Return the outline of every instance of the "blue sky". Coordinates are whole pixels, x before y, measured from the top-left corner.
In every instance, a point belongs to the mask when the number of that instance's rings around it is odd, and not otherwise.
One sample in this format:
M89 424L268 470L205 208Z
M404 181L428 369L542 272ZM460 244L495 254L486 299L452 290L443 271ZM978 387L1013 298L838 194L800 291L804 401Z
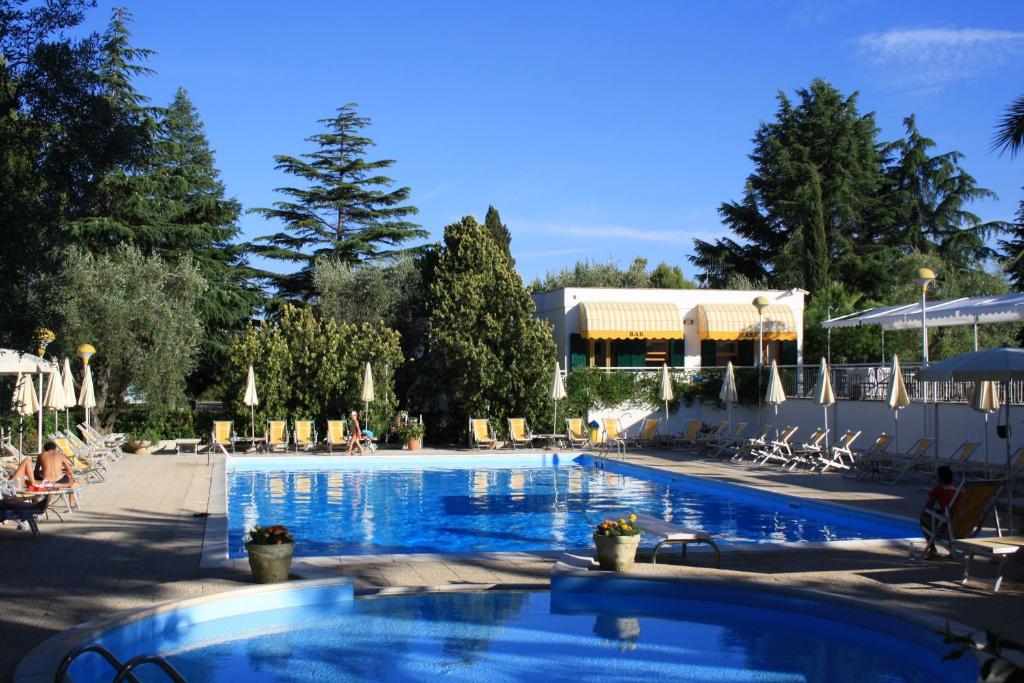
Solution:
M688 277L696 274L687 260L694 236L709 240L724 233L716 212L720 202L739 198L752 165L747 158L758 122L773 118L777 91L789 93L821 76L845 93L859 91L861 112L875 111L883 140L899 137L905 115L916 113L920 130L938 143L938 151L957 150L965 154L964 168L1000 197L972 207L984 220L1011 219L1024 192L1024 160L990 152L992 129L1008 104L1024 92L1024 17L1018 0L974 3L799 0L732 2L352 2L102 1L88 16L89 28L103 29L115 4L132 10L134 45L157 51L148 65L157 71L139 86L157 104L167 104L178 86L185 87L201 114L227 190L247 208L271 205L277 188L295 181L274 170L273 155L308 152L304 138L321 131L316 122L351 100L373 121L374 157L396 159L389 175L410 188L420 223L438 240L445 225L469 213L481 218L492 203L511 229L513 254L525 279L586 259L628 264L636 255L681 266ZM255 214L241 220L247 239L278 229Z

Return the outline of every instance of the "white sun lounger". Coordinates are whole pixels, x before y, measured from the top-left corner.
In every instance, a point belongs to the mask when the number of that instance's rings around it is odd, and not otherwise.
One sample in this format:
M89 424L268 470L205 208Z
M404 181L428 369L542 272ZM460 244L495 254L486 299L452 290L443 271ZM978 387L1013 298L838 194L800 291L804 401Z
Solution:
M687 545L691 543L701 543L709 545L713 550L715 558L715 567L720 569L720 551L710 534L703 531L678 526L657 518L642 514L637 514L637 523L644 533L661 538L652 551L652 563L656 564L658 551L665 545L678 544L682 546L683 557L685 557Z

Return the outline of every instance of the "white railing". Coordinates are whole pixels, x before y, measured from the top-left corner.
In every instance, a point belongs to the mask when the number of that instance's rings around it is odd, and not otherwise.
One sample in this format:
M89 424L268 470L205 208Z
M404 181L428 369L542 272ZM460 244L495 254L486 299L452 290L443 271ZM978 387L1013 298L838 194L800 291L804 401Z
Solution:
M887 401L891 368L874 364L837 364L830 366L833 389L837 399ZM916 363L901 364L901 370L908 394L913 402L968 402L973 384L970 382L923 382L916 380L920 365ZM812 398L819 371L819 365L785 365L778 368L788 398ZM726 369L722 366L696 368L670 367L670 373L676 382L712 380L717 382ZM1024 381L1013 381L1007 384L1011 405L1024 405ZM611 367L610 371L618 371L642 373L659 373L661 368L635 367ZM735 366L738 383L751 376L757 369L752 366ZM1003 385L999 384L999 402L1006 402ZM766 386L766 377L761 384Z

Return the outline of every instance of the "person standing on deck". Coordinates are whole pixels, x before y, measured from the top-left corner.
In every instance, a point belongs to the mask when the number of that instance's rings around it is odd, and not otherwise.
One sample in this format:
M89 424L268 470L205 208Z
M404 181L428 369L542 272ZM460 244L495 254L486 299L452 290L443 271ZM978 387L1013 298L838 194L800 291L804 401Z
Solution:
M362 443L362 439L363 435L359 421L357 411L352 410L350 414L350 436L346 455L353 455L353 449L358 448L360 455L365 455Z

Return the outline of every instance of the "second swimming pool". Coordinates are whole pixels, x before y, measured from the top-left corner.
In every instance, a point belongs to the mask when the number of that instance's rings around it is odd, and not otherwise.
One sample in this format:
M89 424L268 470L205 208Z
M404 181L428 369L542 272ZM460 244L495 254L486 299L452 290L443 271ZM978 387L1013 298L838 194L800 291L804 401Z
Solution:
M327 556L403 553L450 553L561 550L590 547L593 524L624 509L646 513L682 526L699 528L716 535L720 545L909 538L919 534L914 522L854 510L616 462L597 467L593 457L545 454L514 456L462 456L415 458L389 456L282 458L232 458L227 468L228 545L230 557L245 557L243 534L255 524L287 524L298 541L296 555Z

